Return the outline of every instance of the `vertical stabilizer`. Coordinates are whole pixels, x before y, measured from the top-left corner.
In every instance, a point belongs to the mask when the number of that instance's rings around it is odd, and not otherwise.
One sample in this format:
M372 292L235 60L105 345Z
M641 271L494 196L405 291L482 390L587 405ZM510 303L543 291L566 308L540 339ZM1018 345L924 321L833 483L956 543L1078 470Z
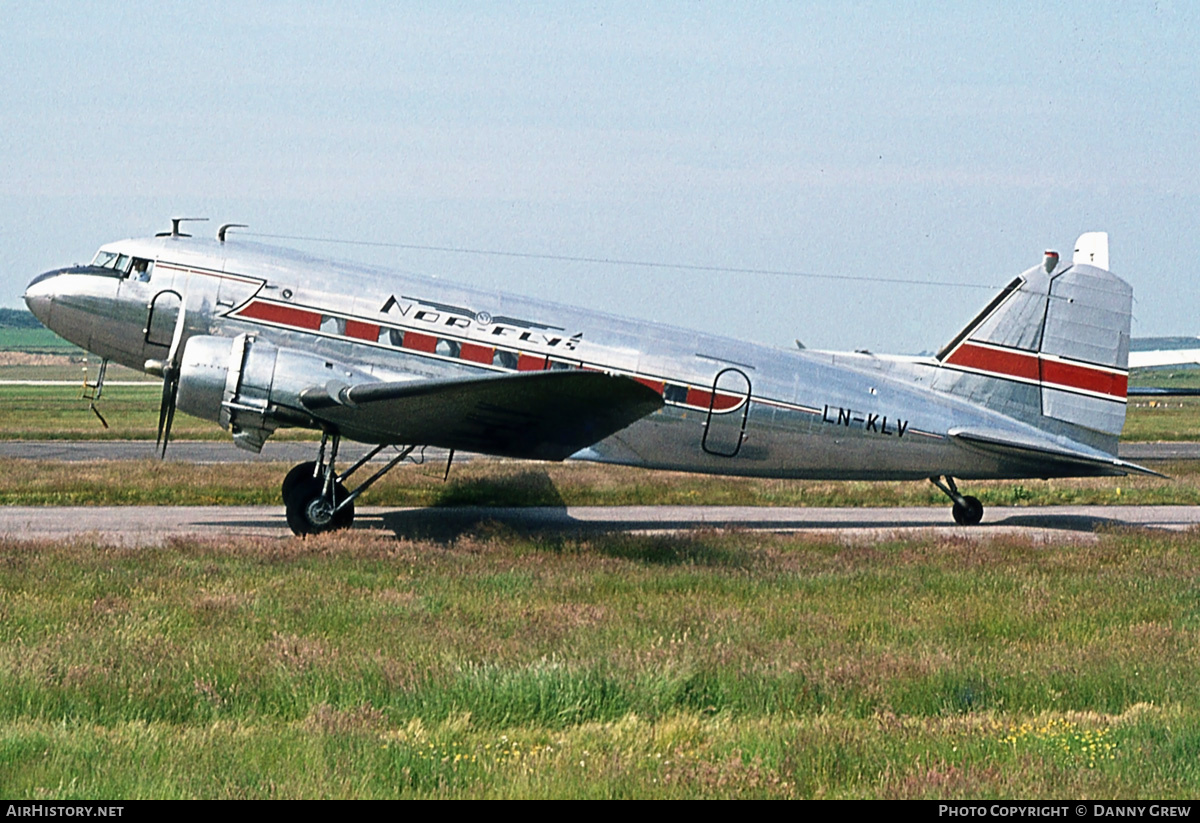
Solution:
M1079 236L1074 250L1073 263L1090 265L1107 271L1109 267L1108 236L1107 232L1089 232Z
M1129 285L1108 271L1107 233L1091 231L1078 238L1072 264L1058 270L1056 255L1014 279L937 357L943 369L934 384L941 389L1055 433L1062 434L1114 453L1125 416L1132 291Z

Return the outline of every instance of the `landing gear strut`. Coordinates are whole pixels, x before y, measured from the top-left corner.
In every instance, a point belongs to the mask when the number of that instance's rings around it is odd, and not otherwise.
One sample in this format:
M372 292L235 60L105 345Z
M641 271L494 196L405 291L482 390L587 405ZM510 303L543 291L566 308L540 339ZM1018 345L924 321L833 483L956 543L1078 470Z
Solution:
M366 489L398 464L414 450L414 446L406 446L386 465L351 492L343 482L386 447L381 445L374 449L341 474L337 473L335 466L340 440L340 434L326 432L322 438L317 460L301 463L292 468L284 479L281 489L288 524L294 534L301 536L346 528L352 525L355 513L354 502ZM325 459L327 444L329 448L328 460Z
M971 526L976 525L981 522L984 511L983 505L977 498L970 496L963 496L958 490L953 478L947 475L943 477L946 482L942 483L939 477L930 477L930 481L947 495L953 501L952 514L955 521L958 525Z

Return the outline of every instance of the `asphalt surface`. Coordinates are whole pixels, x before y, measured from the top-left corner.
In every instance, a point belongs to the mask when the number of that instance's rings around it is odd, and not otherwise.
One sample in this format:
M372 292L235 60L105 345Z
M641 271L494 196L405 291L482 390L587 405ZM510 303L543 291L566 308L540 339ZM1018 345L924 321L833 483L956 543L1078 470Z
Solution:
M1144 528L1180 532L1200 525L1200 506L1068 506L988 509L981 526L963 527L954 524L948 508L798 508L633 506L627 507L457 508L403 509L365 508L360 511L353 528L398 537L419 538L448 543L463 535L499 525L524 533L680 532L701 529L726 529L814 533L846 543L867 543L916 534L934 534L984 540L1007 535L1027 535L1037 540L1093 542L1100 528ZM0 507L0 537L15 540L73 539L131 546L159 546L175 538L223 539L231 536L292 540L281 507L162 507Z

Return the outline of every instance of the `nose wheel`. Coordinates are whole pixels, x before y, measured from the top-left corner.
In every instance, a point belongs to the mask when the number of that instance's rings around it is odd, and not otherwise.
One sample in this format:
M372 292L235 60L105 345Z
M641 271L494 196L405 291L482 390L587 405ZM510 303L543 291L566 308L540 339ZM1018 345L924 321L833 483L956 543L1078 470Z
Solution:
M965 526L974 526L981 522L984 511L982 503L976 498L972 496L965 496L960 493L952 477L944 476L945 483L942 483L939 477L931 477L929 481L943 491L953 501L952 516L957 524Z

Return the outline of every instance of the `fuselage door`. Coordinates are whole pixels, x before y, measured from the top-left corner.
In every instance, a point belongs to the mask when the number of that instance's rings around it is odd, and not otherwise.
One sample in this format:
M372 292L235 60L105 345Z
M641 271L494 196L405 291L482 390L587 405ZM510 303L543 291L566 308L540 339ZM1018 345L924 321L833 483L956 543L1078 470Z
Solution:
M150 301L145 330L145 341L148 345L169 347L172 341L179 310L182 303L182 298L179 292L172 289L166 289L156 293Z
M715 376L701 445L705 452L716 456L732 457L738 454L744 439L750 403L751 385L748 376L739 369L730 367L722 370Z

